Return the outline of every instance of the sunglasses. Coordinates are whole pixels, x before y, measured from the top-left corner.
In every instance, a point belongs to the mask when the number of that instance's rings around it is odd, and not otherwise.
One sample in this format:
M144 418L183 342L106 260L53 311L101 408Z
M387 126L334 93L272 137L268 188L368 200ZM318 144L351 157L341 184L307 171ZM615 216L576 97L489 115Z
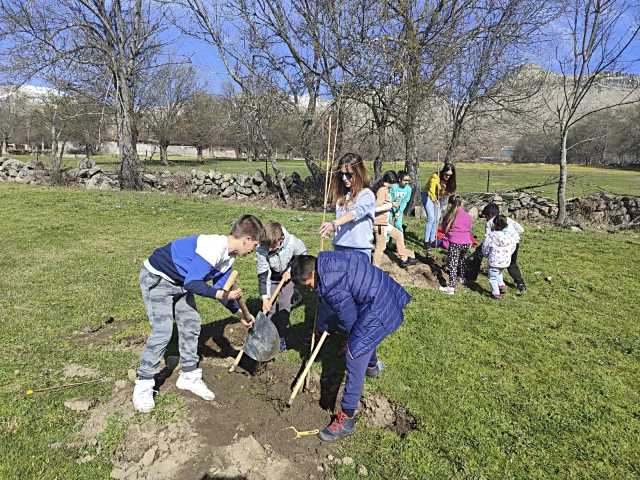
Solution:
M338 171L337 173L336 171L336 176L343 179L344 180L351 180L354 174L349 172L344 172Z

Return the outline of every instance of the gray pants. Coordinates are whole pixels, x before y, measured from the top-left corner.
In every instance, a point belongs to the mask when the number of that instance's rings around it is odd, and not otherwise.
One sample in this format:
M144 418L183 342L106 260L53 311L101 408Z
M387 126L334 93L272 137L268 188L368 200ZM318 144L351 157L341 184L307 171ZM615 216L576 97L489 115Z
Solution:
M194 371L197 367L199 358L197 353L198 343L201 327L201 319L197 311L194 296L183 288L172 283L150 272L143 266L140 271L139 282L145 307L152 331L143 349L137 374L139 379L152 379L159 370L160 364L172 336L174 320L177 326L181 367L184 372Z
M285 338L289 327L289 321L294 290L294 285L292 281L290 281L285 284L281 290L277 300L273 305L269 313L272 321L276 327L281 338ZM270 290L273 294L279 283L279 281L272 281Z

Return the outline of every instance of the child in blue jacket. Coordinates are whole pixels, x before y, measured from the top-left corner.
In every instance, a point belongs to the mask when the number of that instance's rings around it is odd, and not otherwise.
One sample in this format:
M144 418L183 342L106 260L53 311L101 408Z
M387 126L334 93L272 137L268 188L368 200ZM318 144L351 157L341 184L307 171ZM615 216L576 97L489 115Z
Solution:
M397 229L403 232L403 215L409 202L411 199L413 190L411 184L412 180L411 176L404 171L400 171L397 173L399 184L393 184L390 188L390 195L393 206L391 213L391 222Z
M202 371L198 366L197 346L201 328L201 320L196 308L194 295L217 299L236 315L241 312L237 301L242 295L242 291L238 289L227 292L223 290L236 257L250 254L264 238L264 229L260 220L251 215L244 215L235 223L229 235L200 235L181 238L155 250L144 262L139 274L139 282L148 318L151 325L151 334L147 340L142 353L132 398L134 409L146 413L154 408L154 379L172 335L174 321L178 329L181 371L176 383L178 389L187 390L206 400L214 400L214 394L202 380ZM248 319L240 314L241 321L247 327L252 326L254 319L250 314Z
M317 257L305 255L294 257L291 270L292 280L298 284L314 289L317 294L336 313L338 320L337 328L348 335L346 358L346 380L341 407L328 426L319 433L320 440L331 442L353 433L355 426L354 415L363 390L365 376L377 377L383 366L376 357L376 348L381 341L396 330L404 320L403 310L412 297L385 272L372 265L366 255L353 251L321 252ZM321 331L329 331L329 326L319 316L317 328Z

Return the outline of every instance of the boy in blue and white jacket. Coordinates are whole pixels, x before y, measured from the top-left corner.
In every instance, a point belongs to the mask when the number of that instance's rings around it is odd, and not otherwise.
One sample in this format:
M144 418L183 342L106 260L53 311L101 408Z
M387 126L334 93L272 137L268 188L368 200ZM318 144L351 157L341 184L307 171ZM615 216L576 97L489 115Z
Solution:
M253 324L254 317L245 318L242 314L237 301L242 295L240 288L227 292L222 289L231 273L236 256L249 255L264 238L264 227L258 218L246 214L235 223L229 235L200 235L181 238L155 250L144 262L139 274L139 283L152 331L142 352L132 399L134 408L141 412L150 412L155 406L153 395L155 383L154 379L172 335L174 320L178 328L181 371L175 386L179 389L188 390L206 400L213 400L214 394L202 380L202 371L198 366L197 348L201 325L201 320L196 308L194 295L217 299L235 314L240 313L241 322L248 328Z

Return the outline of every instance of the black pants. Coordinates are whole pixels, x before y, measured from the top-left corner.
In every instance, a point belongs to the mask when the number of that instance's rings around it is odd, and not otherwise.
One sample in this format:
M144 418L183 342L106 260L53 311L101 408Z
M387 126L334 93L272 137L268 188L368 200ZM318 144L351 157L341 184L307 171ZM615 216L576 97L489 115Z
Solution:
M466 277L468 281L476 281L480 271L483 256L482 253L482 243L476 249L472 255L468 257L466 272ZM518 243L511 257L511 261L507 271L517 286L523 286L525 285L517 260L519 248L519 243Z

